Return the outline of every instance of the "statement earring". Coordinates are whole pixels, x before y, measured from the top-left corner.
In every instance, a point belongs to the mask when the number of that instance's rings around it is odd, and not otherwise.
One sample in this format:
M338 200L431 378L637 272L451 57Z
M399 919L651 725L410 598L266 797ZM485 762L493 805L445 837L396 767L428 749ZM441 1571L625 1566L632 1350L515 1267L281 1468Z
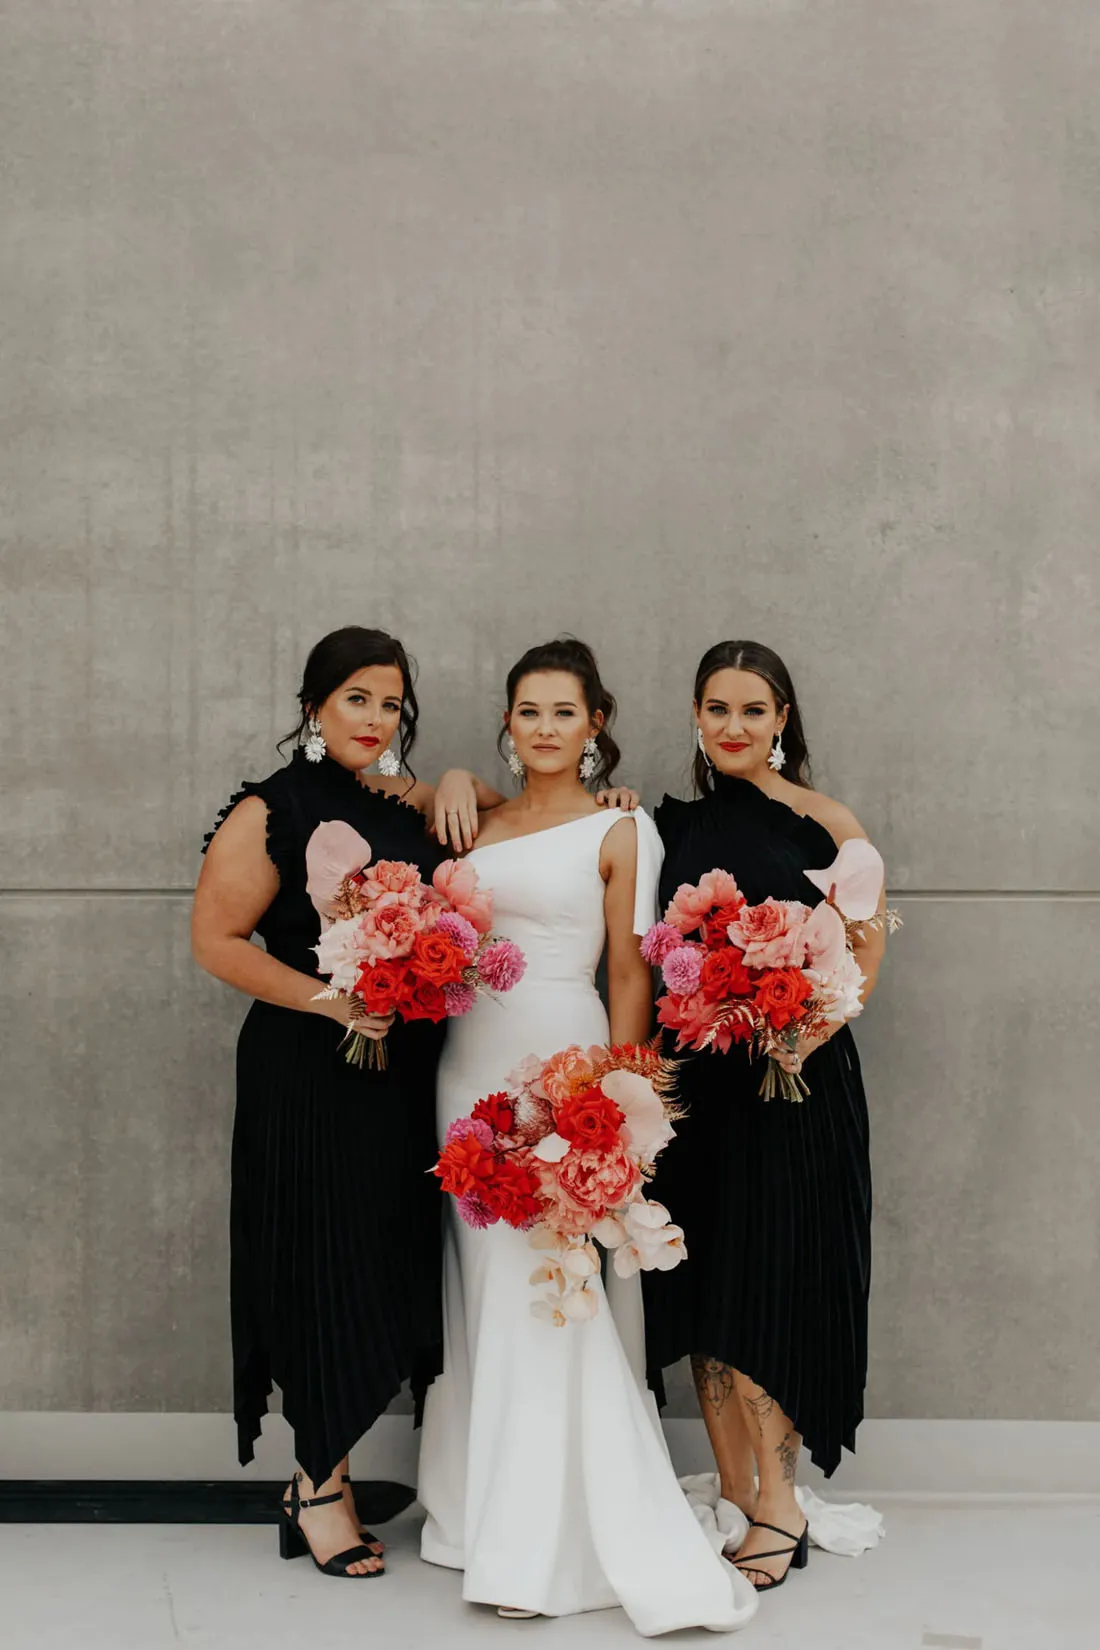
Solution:
M308 735L304 747L305 759L312 763L320 763L327 754L327 746L322 734L320 722L315 715L311 715L307 722Z
M401 758L388 746L382 753L378 760L377 767L380 774L386 777L395 777L400 775L402 767Z
M586 783L593 778L597 770L599 751L595 736L590 736L584 745L582 758L579 768L579 776L582 782Z
M525 776L525 765L520 757L513 737L509 734L507 741L507 764L512 774L521 783Z
M713 768L713 763L706 750L704 738L700 727L697 731L697 738L698 748L708 768Z
M785 765L787 758L782 746L781 734L777 734L774 746L768 758L768 766L774 772L779 773Z

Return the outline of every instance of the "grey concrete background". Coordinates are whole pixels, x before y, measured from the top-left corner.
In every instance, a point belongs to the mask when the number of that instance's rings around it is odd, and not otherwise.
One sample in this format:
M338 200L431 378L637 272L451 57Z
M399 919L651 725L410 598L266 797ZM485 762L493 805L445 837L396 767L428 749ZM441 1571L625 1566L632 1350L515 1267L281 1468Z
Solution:
M271 771L306 648L349 619L395 628L421 661L423 774L457 761L501 773L492 745L505 670L522 648L565 627L592 639L621 702L625 771L652 799L686 780L691 672L706 644L739 633L777 645L799 680L821 785L853 806L886 854L905 924L863 1027L878 1187L870 1413L903 1417L1100 1418L1096 962L1097 466L1100 233L1099 13L1089 0L834 1L409 3L7 0L0 65L7 231L0 254L4 373L2 624L0 1102L0 1409L215 1410L228 1406L225 1222L233 1037L244 1007L189 964L185 905L202 831L239 778Z

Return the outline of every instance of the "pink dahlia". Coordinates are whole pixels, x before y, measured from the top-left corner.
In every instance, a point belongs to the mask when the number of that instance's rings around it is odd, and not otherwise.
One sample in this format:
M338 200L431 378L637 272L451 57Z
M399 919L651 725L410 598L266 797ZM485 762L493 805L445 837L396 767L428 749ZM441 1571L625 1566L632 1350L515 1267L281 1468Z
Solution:
M494 1132L486 1122L467 1116L455 1120L448 1128L445 1135L444 1146L448 1145L454 1140L461 1140L471 1136L488 1149L494 1146Z
M678 929L666 922L657 922L644 937L640 946L642 958L652 966L661 966L669 952L682 946L682 935Z
M459 1017L470 1012L476 1003L476 991L473 986L464 982L450 983L444 987L444 997L447 1017Z
M436 931L447 936L472 960L476 953L479 941L477 931L469 921L455 912L446 912L436 921Z
M510 940L501 940L488 945L478 961L478 973L489 989L500 992L510 991L522 978L526 968L526 961L520 948Z
M702 954L695 947L682 945L667 954L662 965L663 978L670 991L680 997L689 997L699 990L702 962Z
M496 1218L476 1192L468 1192L457 1200L457 1209L460 1216L465 1223L474 1229L483 1230L496 1222Z

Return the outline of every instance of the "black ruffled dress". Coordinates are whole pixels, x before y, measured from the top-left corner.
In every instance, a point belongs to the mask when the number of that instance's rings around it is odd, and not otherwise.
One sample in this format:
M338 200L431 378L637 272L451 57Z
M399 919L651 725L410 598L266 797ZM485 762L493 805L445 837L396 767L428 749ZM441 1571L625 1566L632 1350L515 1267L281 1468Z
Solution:
M689 1259L669 1273L643 1273L650 1382L663 1403L662 1369L691 1353L711 1356L737 1369L764 1388L792 1420L816 1464L829 1476L839 1464L842 1447L854 1449L866 1382L871 1203L868 1114L856 1047L846 1027L806 1061L803 1074L812 1092L802 1104L760 1098L762 1067L738 1044L727 1054L708 1052L680 1056L680 1097L689 1111L660 1160L651 1192L684 1228ZM666 851L661 883L662 910L681 883L695 883L713 867L730 871L751 904L771 896L815 905L823 897L802 873L830 865L838 849L824 826L769 798L750 782L715 773L715 793L689 804L667 797L655 815ZM674 1054L675 1037L667 1034L665 1053Z
M241 1029L237 1054L237 1101L232 1151L231 1296L235 1415L241 1464L251 1461L273 1384L281 1390L283 1412L294 1432L296 1459L316 1483L325 1480L410 1378L418 1398L442 1367L440 1192L429 1171L435 1160L435 1076L444 1027L396 1021L388 1037L388 1070L360 1069L345 1062L340 1025L328 1019L255 1001ZM416 862L427 880L443 855L427 838L420 813L397 799L370 791L331 758L309 765L299 751L287 766L259 784L245 784L219 816L218 824L244 796L260 796L268 808L267 851L279 875L279 891L257 927L268 951L290 967L315 977L319 919L306 893L305 847L318 823L339 819L351 825L371 844L373 858Z

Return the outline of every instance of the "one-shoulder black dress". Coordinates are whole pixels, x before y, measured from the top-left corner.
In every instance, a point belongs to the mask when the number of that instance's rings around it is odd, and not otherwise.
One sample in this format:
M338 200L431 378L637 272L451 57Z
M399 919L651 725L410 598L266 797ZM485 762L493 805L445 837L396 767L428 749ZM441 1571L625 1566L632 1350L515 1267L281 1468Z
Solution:
M663 1404L662 1369L689 1354L702 1354L736 1368L766 1390L790 1417L817 1465L829 1476L839 1464L842 1446L854 1450L866 1379L871 1203L868 1113L852 1032L845 1026L807 1060L802 1073L812 1092L803 1103L762 1099L758 1092L764 1067L737 1044L727 1055L710 1051L679 1056L679 1093L688 1113L660 1159L651 1192L684 1228L689 1259L669 1273L643 1273L650 1382ZM815 905L823 897L802 873L831 865L838 849L825 827L767 796L751 782L714 773L715 792L692 804L666 798L655 816L666 850L660 889L663 909L681 883L695 883L713 867L731 872L750 904L771 896ZM675 1035L666 1033L665 1053L674 1053Z
M294 1431L296 1459L315 1482L322 1482L386 1408L407 1378L419 1397L442 1367L440 1200L437 1183L428 1173L435 1160L434 1114L435 1078L443 1027L397 1020L388 1036L388 1070L360 1069L345 1062L342 1026L330 1019L255 1001L238 1038L230 1229L234 1407L241 1464L251 1461L273 1383L281 1390L283 1413ZM243 797L258 795L268 807L267 850L279 876L279 891L257 927L268 951L285 964L315 978L320 922L306 892L305 846L319 822L345 820L370 843L373 858L417 863L427 880L442 856L426 836L422 816L405 802L367 789L330 757L310 765L298 751L287 766L258 784L245 784L219 816L219 824Z

